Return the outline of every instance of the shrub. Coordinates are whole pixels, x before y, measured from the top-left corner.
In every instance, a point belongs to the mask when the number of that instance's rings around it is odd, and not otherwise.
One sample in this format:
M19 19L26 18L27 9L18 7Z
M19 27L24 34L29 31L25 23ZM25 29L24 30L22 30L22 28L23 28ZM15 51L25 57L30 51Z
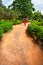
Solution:
M39 22L38 24L39 26L43 26L43 22Z
M12 23L10 22L6 22L0 25L3 29L5 33L6 32L9 31L12 27Z
M6 23L4 22L6 21L2 19L1 21L0 19L0 24Z
M41 40L42 42L43 38L43 26L36 25L35 23L30 23L32 24L28 25L27 30L28 34L30 34L34 39L34 36L37 40Z
M32 20L32 23L36 24L40 23L36 20Z
M40 23L36 20L29 20L27 21L33 23L37 24Z
M37 12L34 12L33 16L34 20L42 21L41 20L41 14L38 10Z
M4 28L0 27L0 40L2 37L3 29Z
M42 40L43 42L43 26L39 26L41 30L38 34L38 39Z
M37 35L37 34L40 30L39 26L33 23L27 26L29 27L27 28L29 32L33 37Z
M21 24L23 22L21 20L17 20L16 24Z
M32 20L28 20L27 22L32 22Z
M0 7L0 21L2 19L9 20L13 19L15 16L14 11L10 9L6 8Z
M2 33L0 33L0 40L2 37Z
M43 40L43 31L40 31L37 35L37 39L41 40L42 42Z
M21 20L13 19L12 21L14 25L22 23L22 21Z
M12 21L14 25L16 24L17 20L15 19L12 20Z
M38 22L37 20L34 20L30 22L33 23L34 23L40 26L43 26L43 22L42 21Z

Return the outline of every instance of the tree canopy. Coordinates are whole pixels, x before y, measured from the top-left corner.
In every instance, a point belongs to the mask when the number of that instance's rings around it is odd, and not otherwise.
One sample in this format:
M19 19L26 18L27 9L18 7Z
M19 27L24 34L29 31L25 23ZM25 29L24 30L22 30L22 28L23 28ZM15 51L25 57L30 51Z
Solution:
M13 1L13 2L11 6L11 10L12 9L17 12L23 15L23 17L31 16L32 12L32 11L36 10L33 8L33 3L32 5L31 0L17 0ZM9 5L9 7L10 7L10 6Z
M0 0L0 6L2 6L2 0Z

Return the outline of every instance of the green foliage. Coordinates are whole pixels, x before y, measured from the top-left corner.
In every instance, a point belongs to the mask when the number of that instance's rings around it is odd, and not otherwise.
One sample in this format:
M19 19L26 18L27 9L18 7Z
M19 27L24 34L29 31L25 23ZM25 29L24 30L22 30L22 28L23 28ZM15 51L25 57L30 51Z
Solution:
M41 31L37 34L37 38L42 41L43 41L43 31Z
M4 28L0 27L0 40L2 37L3 29Z
M32 22L32 20L28 20L27 22Z
M21 24L23 22L21 20L17 20L16 24Z
M2 19L1 21L0 19L0 24L2 24L6 22L6 21Z
M4 7L0 7L0 21L2 19L9 20L13 19L15 15L14 16L14 11L9 9L7 9Z
M37 24L40 23L36 20L30 20L32 19L28 20L28 22L29 22Z
M43 20L39 22L37 21L39 20L28 20L28 22L34 23L40 26L43 26Z
M13 23L6 20L0 20L0 40L2 38L2 34L5 32L8 32L11 28L12 30L12 27Z
M12 20L13 24L16 24L17 20L15 19Z
M40 22L41 20L41 14L38 10L37 12L34 12L33 16L34 20L36 20Z
M43 26L43 22L39 22L38 24L39 26Z
M31 0L17 0L13 1L13 3L8 7L12 7L12 8L17 14L17 15L21 16L19 15L20 13L23 17L24 18L28 16L31 16L33 9L34 11L33 4L32 5ZM19 13L19 14L18 15L18 13Z
M34 38L35 36L37 40L43 40L43 26L40 26L34 23L30 23L32 24L28 25L27 32L28 30L28 34L29 34Z
M2 0L0 0L0 8L2 5Z
M28 30L30 34L32 34L33 37L37 35L37 34L40 30L39 26L34 23L33 23L29 25L28 26Z
M23 23L22 22L21 20L13 19L12 21L14 25L19 24Z
M0 25L3 29L5 33L6 32L9 31L12 27L12 23L10 22L6 22Z
M43 18L41 18L41 22L43 22Z
M40 23L36 20L32 20L32 23L36 24Z

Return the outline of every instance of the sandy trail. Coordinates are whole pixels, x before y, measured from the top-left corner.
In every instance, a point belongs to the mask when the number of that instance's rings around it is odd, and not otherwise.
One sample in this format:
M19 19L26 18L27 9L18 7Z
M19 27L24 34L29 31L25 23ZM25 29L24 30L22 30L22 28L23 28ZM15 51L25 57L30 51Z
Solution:
M17 25L13 26L13 30L10 32L3 35L2 42L0 42L0 65L43 65L43 53L38 46L33 43L33 39L29 37L28 38L25 32L25 31L27 27L27 25L25 26L22 24L19 25Z

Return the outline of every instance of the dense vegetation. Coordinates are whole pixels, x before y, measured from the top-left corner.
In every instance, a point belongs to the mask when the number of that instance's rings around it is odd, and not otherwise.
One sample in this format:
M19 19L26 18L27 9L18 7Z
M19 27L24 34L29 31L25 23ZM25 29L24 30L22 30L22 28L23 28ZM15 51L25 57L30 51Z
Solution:
M22 17L22 18L30 16L28 17L30 17L32 13L32 11L36 10L33 8L33 3L32 5L31 0L17 0L13 1L13 2L9 7L9 8L12 7L11 9L15 11L16 14L17 12L18 17ZM25 14L25 15L24 16L24 14Z
M38 42L38 40L39 42L40 40L43 45L42 41L43 43L43 22L34 21L32 22L28 25L27 30L28 34L32 37Z

